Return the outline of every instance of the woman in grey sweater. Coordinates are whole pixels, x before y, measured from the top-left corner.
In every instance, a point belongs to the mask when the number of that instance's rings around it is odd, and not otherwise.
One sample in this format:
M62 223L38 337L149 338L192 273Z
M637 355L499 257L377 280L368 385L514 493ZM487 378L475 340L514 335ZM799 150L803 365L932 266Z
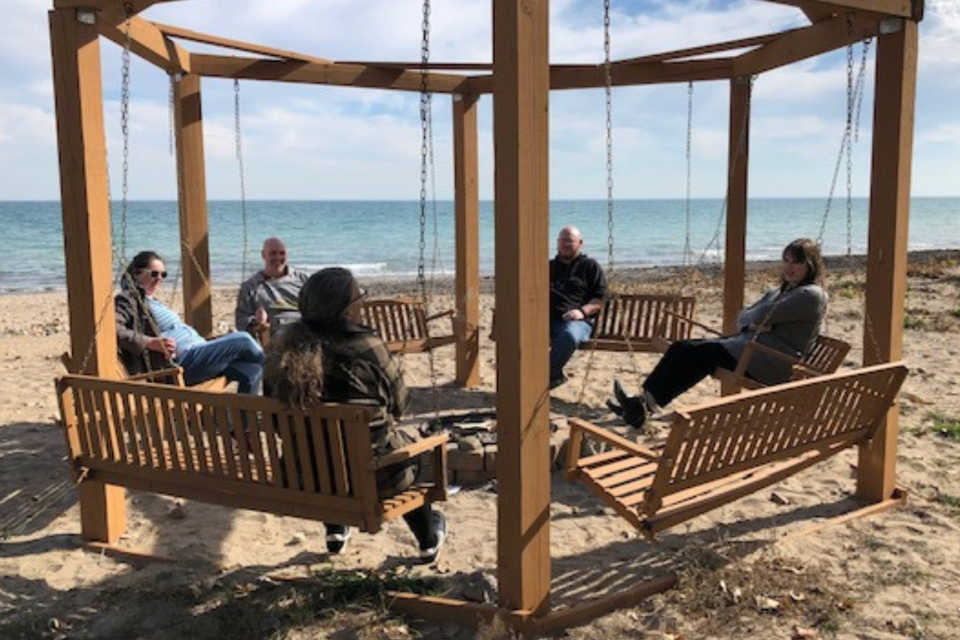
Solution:
M826 312L827 296L822 287L823 265L819 247L812 239L800 238L786 246L782 254L781 283L767 292L762 298L741 312L737 321L738 333L714 339L682 340L671 345L642 386L642 393L635 397L627 394L619 381L614 381L614 391L617 401L607 401L608 406L632 426L640 429L649 413L667 405L676 397L692 387L717 368L734 369L747 344L753 341L798 358L809 349L819 332ZM747 368L747 376L767 384L776 384L789 380L792 365L788 362L756 351Z

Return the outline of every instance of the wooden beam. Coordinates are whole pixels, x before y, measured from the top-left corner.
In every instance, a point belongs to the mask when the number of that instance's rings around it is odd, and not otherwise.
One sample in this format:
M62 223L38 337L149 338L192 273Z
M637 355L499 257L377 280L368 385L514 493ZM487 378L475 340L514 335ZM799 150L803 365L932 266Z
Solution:
M130 44L132 52L147 61L169 72L190 72L190 53L165 36L150 22L135 16L130 19ZM102 35L122 47L126 46L127 37L126 16L122 10L100 12L97 18L97 24Z
M549 507L550 503L548 352L548 238L549 234L548 143L549 69L548 38L548 0L498 0L494 5L493 27L494 85L495 207L497 333L498 501L498 594L501 607L539 615L549 609L550 577Z
M338 63L321 64L298 61L284 61L202 54L191 54L191 68L194 73L203 76L342 86L350 86L409 91L421 91L421 76L419 72L396 69L391 70L360 65L350 65ZM459 75L430 73L428 79L428 90L437 93L458 93L467 89L467 78Z
M180 0L54 0L53 5L55 9L76 9L97 10L95 11L116 9L122 11L125 5L129 5L132 9L134 14L140 12L156 4L176 1Z
M715 44L677 50L663 53L631 58L615 61L615 65L623 65L674 60L746 48L751 48L766 44L782 36L784 32L770 34L733 40Z
M154 22L153 25L166 36L178 38L190 41L223 47L245 52L270 56L285 59L305 61L320 64L330 64L331 60L320 58L299 53L220 37L202 33L178 27Z
M904 307L906 288L908 226L917 68L918 24L911 21L902 21L899 31L878 37L875 79L876 85L875 95L869 219L863 362L867 364L897 360L902 356ZM898 409L896 405L889 410L885 421L869 445L861 448L859 456L857 493L862 498L876 502L892 497L896 482L896 457L898 430Z
M655 62L638 64L630 63L616 63L613 67L612 85L617 86L627 86L698 81L721 80L731 77L732 71L732 61L726 58L720 59L667 62ZM550 89L557 90L592 88L600 88L605 86L603 67L596 65L553 65L550 69ZM493 92L493 75L477 76L466 79L466 90L480 95Z
M724 272L723 328L725 333L736 332L736 320L744 304L746 235L747 231L750 118L752 81L751 77L739 77L730 81L730 98L728 157L727 212L725 247ZM724 383L721 390L726 395L738 391L733 384Z
M920 19L919 15L914 17L914 2L910 0L832 0L825 2L818 0L765 0L769 2L793 6L800 8L806 11L810 10L819 13L839 13L853 10L870 12L899 17Z
M455 213L456 223L456 258L455 277L456 309L455 332L457 337L456 356L456 382L462 386L471 387L479 385L479 213L477 105L480 97L472 95L453 95L453 102Z
M209 232L205 178L205 168L201 98L201 80L197 75L187 74L174 81L175 124L178 183L181 253L181 272L183 276L184 316L186 323L191 325L203 336L213 335L212 299L209 259Z
M879 19L862 15L853 16L850 26L844 16L840 16L823 21L806 28L789 32L782 37L759 48L738 56L732 64L735 76L754 75L828 52L858 41L876 36L879 31Z
M78 372L106 377L116 376L116 322L113 301L111 229L108 195L99 34L95 26L79 23L73 10L54 10L49 13L60 174L65 259L72 359ZM80 491L82 537L111 544L117 540L125 528L125 494L122 488L95 482L83 482Z

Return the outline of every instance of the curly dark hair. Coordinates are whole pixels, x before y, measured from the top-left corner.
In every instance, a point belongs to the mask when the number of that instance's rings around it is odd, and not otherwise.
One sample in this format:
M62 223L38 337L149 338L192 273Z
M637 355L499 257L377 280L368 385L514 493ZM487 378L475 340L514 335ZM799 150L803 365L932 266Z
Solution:
M300 293L299 304L301 319L284 330L270 346L264 368L264 381L272 396L285 401L294 406L303 406L323 397L324 378L323 351L329 334L343 325L343 312L350 303L354 285L354 277L350 270L339 267L329 267L314 273L305 283Z

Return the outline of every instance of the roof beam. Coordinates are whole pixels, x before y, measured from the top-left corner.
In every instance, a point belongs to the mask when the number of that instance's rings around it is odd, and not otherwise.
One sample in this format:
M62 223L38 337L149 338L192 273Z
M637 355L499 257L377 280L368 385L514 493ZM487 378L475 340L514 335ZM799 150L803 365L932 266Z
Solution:
M132 13L138 13L146 9L155 4L175 1L179 0L54 0L53 5L55 9L82 9L98 11L113 9L123 11L124 6L129 5L132 9Z
M187 73L191 71L190 53L166 37L150 22L138 17L130 17L130 41L131 51L140 57L169 72ZM97 26L100 34L122 47L126 46L127 18L123 9L100 12L97 17Z
M614 63L612 70L612 85L617 86L626 86L696 81L722 80L732 77L732 61L728 58L719 59L666 62L654 62L641 64L627 63ZM560 90L604 87L606 82L603 65L552 65L550 72L550 90ZM466 80L468 86L463 90L479 94L491 93L493 86L492 76L474 76Z
M223 47L245 52L275 57L283 59L296 60L325 64L332 62L328 59L320 58L294 52L206 34L170 25L158 23L152 23L160 32L169 37L173 37L199 43Z
M831 0L827 2L822 2L818 0L764 0L770 2L798 7L808 14L821 15L825 13L836 13L853 10L869 12L918 20L922 18L923 8L923 2L914 0Z
M782 36L783 33L769 34L745 38L707 45L638 57L631 58L615 61L614 64L630 64L667 61L705 55L739 49L759 46L770 42Z
M396 69L375 68L367 65L335 63L323 64L302 61L274 60L201 54L193 53L191 57L191 71L202 76L341 86L350 86L420 92L422 73ZM467 78L456 74L440 74L432 73L427 75L426 87L428 91L439 93L462 93L468 91Z
M857 13L848 26L845 17L835 17L815 24L802 30L791 32L773 42L739 56L733 62L733 76L753 75L825 53L864 39L876 36L879 31L880 20Z

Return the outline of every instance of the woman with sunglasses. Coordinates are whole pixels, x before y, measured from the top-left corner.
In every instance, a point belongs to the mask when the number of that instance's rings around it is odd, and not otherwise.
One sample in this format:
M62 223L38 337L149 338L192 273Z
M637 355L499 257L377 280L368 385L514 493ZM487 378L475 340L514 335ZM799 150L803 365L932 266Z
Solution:
M299 297L300 320L286 328L270 346L265 367L265 383L271 395L298 407L321 401L342 402L359 400L379 408L379 416L370 423L372 445L375 455L383 455L404 446L418 437L418 433L399 429L396 423L408 406L410 398L400 373L381 338L371 328L361 325L363 304L366 293L347 269L332 266L313 274L305 283ZM406 514L404 518L418 543L422 560L432 562L437 556L446 536L446 523L443 515L427 504ZM380 497L389 497L405 490L414 483L418 471L415 460L381 469L376 476ZM330 553L341 553L350 536L350 528L334 523L326 523L327 548Z
M184 323L179 316L155 297L167 275L162 258L154 251L143 251L136 255L126 269L121 285L121 291L115 299L118 341L121 358L130 375L176 365L182 367L185 383L191 385L222 376L238 383L239 393L258 393L262 376L264 357L263 350L247 332L231 333L209 341L199 335L194 328Z

